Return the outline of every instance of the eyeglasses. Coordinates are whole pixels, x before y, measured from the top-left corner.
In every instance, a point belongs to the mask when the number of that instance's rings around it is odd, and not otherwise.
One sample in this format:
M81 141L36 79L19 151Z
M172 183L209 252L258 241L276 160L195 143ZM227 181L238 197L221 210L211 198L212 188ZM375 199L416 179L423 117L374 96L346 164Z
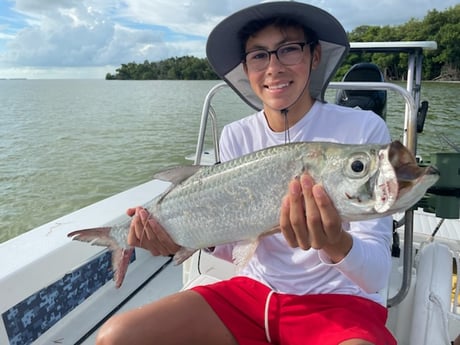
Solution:
M249 70L258 71L264 70L269 64L271 55L274 53L280 63L286 66L298 64L302 59L304 47L307 45L311 45L314 42L296 42L294 43L290 43L284 44L280 46L275 50L269 51L265 49L259 49L248 52L244 55L244 61L246 65Z

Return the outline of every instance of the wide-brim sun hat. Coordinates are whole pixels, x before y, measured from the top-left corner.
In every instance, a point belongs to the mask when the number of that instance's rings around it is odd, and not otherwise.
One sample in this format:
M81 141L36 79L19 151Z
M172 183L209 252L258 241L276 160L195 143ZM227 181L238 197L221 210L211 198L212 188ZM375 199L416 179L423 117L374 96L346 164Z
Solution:
M229 16L222 21L213 29L208 38L206 48L207 59L216 73L249 105L258 110L263 108L262 102L255 94L250 86L249 81L244 71L242 58L243 54L239 34L240 30L248 23L255 20L263 20L279 16L292 18L299 23L315 32L321 47L321 57L319 65L311 72L309 89L312 97L324 102L324 94L328 84L343 60L349 51L349 42L343 26L329 13L317 7L303 3L291 1L277 1L275 2L266 2L243 9Z

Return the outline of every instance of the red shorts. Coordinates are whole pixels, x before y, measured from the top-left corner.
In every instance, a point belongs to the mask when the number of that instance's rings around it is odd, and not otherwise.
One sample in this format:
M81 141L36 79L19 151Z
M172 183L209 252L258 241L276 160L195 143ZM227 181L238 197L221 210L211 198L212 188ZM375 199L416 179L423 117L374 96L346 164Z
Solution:
M275 293L266 286L254 280L244 277L236 277L229 280L219 282L214 284L194 287L193 290L202 295L233 335L240 345L285 344L294 345L336 345L343 341L355 338L366 340L377 345L393 345L397 342L385 326L387 315L386 308L370 300L356 296L335 294L313 295L307 295L301 296Z

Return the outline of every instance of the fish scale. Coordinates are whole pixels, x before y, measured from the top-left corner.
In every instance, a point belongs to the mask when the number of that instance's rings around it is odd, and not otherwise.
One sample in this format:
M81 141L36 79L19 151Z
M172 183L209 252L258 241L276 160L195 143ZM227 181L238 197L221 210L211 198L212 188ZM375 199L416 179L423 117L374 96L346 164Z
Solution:
M414 157L400 142L396 141L385 145L357 145L322 142L299 142L270 147L215 166L207 167L188 166L168 169L154 176L174 183L169 190L145 205L153 216L181 249L174 256L176 263L181 263L196 250L226 243L256 241L258 237L271 233L278 227L280 206L290 180L306 171L318 183L322 185L344 221L353 221L375 218L406 210L421 198L429 187L439 179L439 172L433 167L418 167ZM126 241L131 220L128 219L113 226L73 231L67 235L73 239L109 247L112 251L112 261L115 272L114 279L118 288L124 279L132 249Z
M303 163L299 154L303 148L298 145L282 146L259 152L255 154L238 159L227 165L223 164L207 168L180 184L164 197L160 202L153 205L150 211L163 226L169 229L168 234L178 243L189 248L193 248L198 244L202 246L209 246L233 241L236 236L242 239L254 239L265 231L271 230L277 223L282 196L286 193L288 182L295 176L301 174Z

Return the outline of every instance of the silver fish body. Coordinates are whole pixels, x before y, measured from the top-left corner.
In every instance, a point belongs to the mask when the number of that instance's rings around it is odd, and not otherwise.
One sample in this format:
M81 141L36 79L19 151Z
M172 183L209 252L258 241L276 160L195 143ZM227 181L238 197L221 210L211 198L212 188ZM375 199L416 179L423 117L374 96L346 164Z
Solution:
M181 262L196 250L230 242L255 240L260 236L275 230L278 226L280 205L290 180L306 171L318 183L322 184L344 221L362 220L384 216L407 209L422 197L430 186L435 183L439 175L435 168L419 168L409 151L399 141L384 145L350 145L320 142L299 142L267 148L222 164L208 167L191 167L170 169L157 175L158 178L172 181L173 185L168 191L145 206L165 229L174 241L185 249L176 255L176 261ZM130 220L111 227L75 231L68 235L74 239L91 242L98 245L110 246L112 250L128 249L127 238Z

